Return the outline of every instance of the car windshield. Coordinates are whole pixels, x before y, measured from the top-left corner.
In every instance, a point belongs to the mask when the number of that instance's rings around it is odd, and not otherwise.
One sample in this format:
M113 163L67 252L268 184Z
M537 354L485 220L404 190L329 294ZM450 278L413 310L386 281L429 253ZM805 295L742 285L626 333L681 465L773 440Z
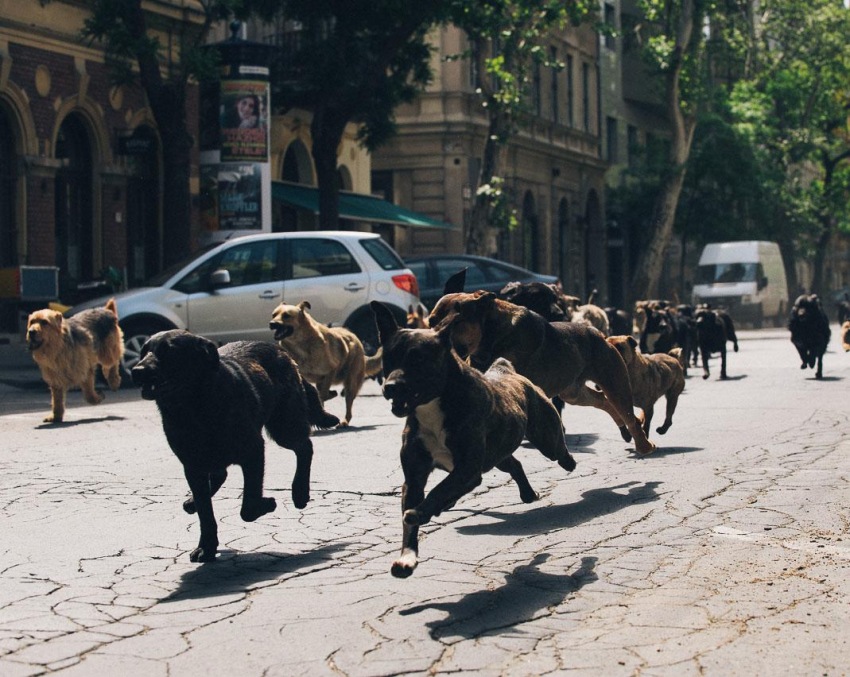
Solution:
M741 282L751 282L756 281L757 271L757 263L744 263L736 262L734 263L722 263L698 266L696 278L696 284L734 283Z

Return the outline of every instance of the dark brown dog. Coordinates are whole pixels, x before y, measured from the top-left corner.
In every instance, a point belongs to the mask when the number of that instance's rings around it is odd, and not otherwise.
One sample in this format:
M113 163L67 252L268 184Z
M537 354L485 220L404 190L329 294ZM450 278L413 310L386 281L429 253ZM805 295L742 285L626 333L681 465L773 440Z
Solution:
M618 351L625 362L629 375L633 396L633 404L644 411L643 429L648 435L654 412L654 403L662 397L666 396L666 416L663 424L655 430L660 434L665 434L671 425L678 399L685 386L685 376L681 361L681 348L674 348L668 353L657 353L643 356L638 350L638 344L633 336L612 336L607 339Z
M80 387L87 402L91 404L99 404L103 399L103 395L95 389L96 370L99 364L110 389L117 390L121 384L120 366L124 350L123 335L118 323L115 299L110 299L103 308L88 309L67 319L57 311L46 309L33 312L28 319L26 337L28 348L39 367L43 378L51 390L51 414L43 420L49 423L61 423L64 417L66 394L70 388Z
M626 442L634 438L636 450L642 454L650 453L656 447L647 438L633 410L633 397L626 366L616 349L607 342L600 331L584 323L562 322L548 322L541 316L527 309L496 298L491 292L473 292L446 295L438 302L429 319L430 326L450 333L452 344L461 357L469 356L472 365L484 372L497 357L507 358L518 372L540 387L550 397L557 395L567 403L598 408L605 411L615 420ZM586 381L593 381L600 390L587 386ZM434 316L441 318L438 324Z
M525 437L546 456L568 471L575 469L575 461L567 450L560 418L542 391L516 372L507 360L497 360L487 372L482 374L461 361L451 349L448 333L438 334L429 330L400 329L390 311L378 302L372 302L383 350L384 396L391 401L393 415L406 418L401 454L404 483L402 490L403 539L400 557L392 565L392 575L403 578L412 574L418 563L418 529L480 484L484 473L495 467L510 474L519 487L521 500L528 503L539 497L529 483L520 463L513 455ZM449 474L425 496L425 487L429 476L436 466Z
M276 508L275 498L262 497L265 460L263 427L276 443L295 452L298 461L292 487L292 500L296 507L303 508L310 499L310 476L313 448L310 438L311 424L325 429L338 424L338 418L323 410L317 390L301 376L291 358L274 343L244 341L227 344L219 349L209 340L181 330L170 330L153 335L143 346L140 360L131 372L135 384L141 387L142 398L156 401L169 445L182 464L192 495L183 505L185 512L198 514L201 533L198 547L189 554L192 562L214 561L218 546L217 527L211 500L226 479L228 465L241 465L244 481L241 516L244 521L253 521Z

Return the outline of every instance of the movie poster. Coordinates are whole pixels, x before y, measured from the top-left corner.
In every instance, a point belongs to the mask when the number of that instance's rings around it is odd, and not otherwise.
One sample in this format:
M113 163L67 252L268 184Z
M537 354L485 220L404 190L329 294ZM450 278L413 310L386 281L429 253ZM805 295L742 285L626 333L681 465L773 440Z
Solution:
M256 162L268 162L268 82L256 80L221 80L220 85L219 112L221 162L252 160Z
M217 165L217 184L218 224L221 230L262 230L262 165L258 163L229 163Z

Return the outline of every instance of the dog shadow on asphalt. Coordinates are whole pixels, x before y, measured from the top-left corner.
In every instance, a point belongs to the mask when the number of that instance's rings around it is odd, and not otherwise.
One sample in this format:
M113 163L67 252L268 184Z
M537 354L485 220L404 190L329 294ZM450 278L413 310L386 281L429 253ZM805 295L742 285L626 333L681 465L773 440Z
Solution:
M536 555L530 563L519 565L506 575L504 584L494 589L484 589L465 595L456 601L427 603L400 610L399 614L405 616L432 610L443 611L447 617L426 623L431 638L436 640L446 637L476 638L485 634L514 633L517 626L534 617L539 610L558 606L566 598L584 586L598 580L595 570L597 557L583 557L577 569L571 573L555 574L541 571L540 567L550 558L550 554L542 553Z
M67 428L75 426L114 421L122 421L127 420L125 416L107 415L100 417L93 417L74 420L64 420L60 423L50 422L44 422L37 426L36 429L46 429Z
M656 491L662 482L630 482L610 487L591 489L582 493L579 501L570 503L532 507L520 513L506 513L488 510L477 514L497 521L481 524L463 525L455 527L458 533L468 535L530 536L547 531L574 527L602 515L607 515L639 503L645 503L660 499L660 494Z
M238 552L227 549L219 549L217 560L182 573L178 588L159 601L165 603L193 599L201 599L243 593L257 584L278 579L306 569L314 569L322 565L331 566L333 562L333 555L346 549L349 544L345 542L321 546L309 551L292 553L268 552Z

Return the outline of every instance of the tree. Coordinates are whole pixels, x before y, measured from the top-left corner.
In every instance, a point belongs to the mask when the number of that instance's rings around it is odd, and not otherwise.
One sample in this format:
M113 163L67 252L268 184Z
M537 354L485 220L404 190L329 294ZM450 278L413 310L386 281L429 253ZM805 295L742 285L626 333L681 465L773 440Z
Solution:
M837 230L850 231L850 208L847 197L850 186L850 129L847 124L850 105L850 48L845 37L850 33L850 12L837 0L773 0L762 5L755 35L750 47L755 68L748 78L735 84L733 111L738 128L750 130L753 144L761 147L768 162L781 171L784 179L777 195L781 220L792 225L793 237L782 246L787 259L793 260L794 253L808 250L813 253L813 276L811 290L822 294L827 288L825 260Z
M189 253L191 216L190 185L191 150L194 143L187 120L187 99L193 77L209 76L213 63L203 57L200 48L205 42L212 24L230 15L237 0L204 0L199 3L202 13L187 12L172 28L178 41L167 50L157 37L154 29L162 28L163 17L155 17L143 8L143 0L92 0L91 17L85 22L84 37L91 42L103 45L113 79L118 84L139 85L144 89L161 138L163 169L163 203L169 207L163 211L163 228L164 258L166 265L176 262Z
M488 125L474 200L466 235L465 248L468 253L485 255L490 253L487 241L491 225L508 229L516 224L516 217L504 188L504 152L511 138L517 133L524 115L528 112L529 91L534 65L542 64L557 68L561 64L549 63L542 40L550 31L564 28L570 21L576 23L588 17L595 5L584 0L492 0L476 3L459 0L452 9L451 20L466 33L470 46L468 57L473 61L480 76L478 92L487 115Z
M337 153L348 122L360 123L359 139L370 151L385 142L394 131L393 111L399 104L411 101L431 79L430 50L426 41L427 30L444 17L446 3L442 0L377 0L367 3L344 0L245 0L244 8L269 21L276 16L300 24L296 37L273 75L273 86L278 104L284 108L301 107L311 111L312 154L316 168L319 193L320 229L338 228L339 209Z
M671 240L676 211L685 176L688 159L697 123L700 98L703 92L699 85L704 81L706 50L702 29L708 16L709 3L702 0L639 0L639 5L648 23L641 28L639 36L645 46L644 50L663 79L665 107L671 127L671 135L668 157L669 168L661 181L648 226L649 232L648 244L641 253L629 289L629 306L636 299L656 297L664 253Z

